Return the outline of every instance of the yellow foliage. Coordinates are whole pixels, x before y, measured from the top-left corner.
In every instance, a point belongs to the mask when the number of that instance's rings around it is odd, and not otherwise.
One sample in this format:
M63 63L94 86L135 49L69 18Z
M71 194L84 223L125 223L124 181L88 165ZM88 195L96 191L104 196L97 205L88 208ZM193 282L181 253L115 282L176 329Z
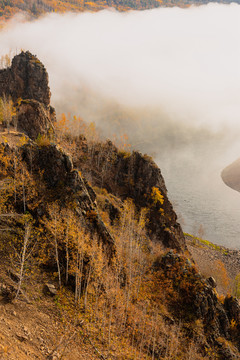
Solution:
M159 189L160 188L152 187L152 191L151 196L154 202L154 204L160 203L158 204L163 205L164 201L164 198Z
M216 279L218 285L222 286L225 291L228 292L230 291L230 279L225 266L223 262L220 260L215 260L214 263L213 270L214 268L213 275Z
M49 137L45 135L41 135L39 134L36 140L35 140L38 146L42 147L44 146L48 146L50 145L50 141Z
M24 135L23 134L20 138L18 143L16 144L21 147L22 146L28 143L29 142L29 138L28 138Z
M16 109L13 105L13 102L11 98L4 95L2 96L4 97L0 98L0 123L4 122L7 124L8 128L10 124L14 116L15 118L16 114Z

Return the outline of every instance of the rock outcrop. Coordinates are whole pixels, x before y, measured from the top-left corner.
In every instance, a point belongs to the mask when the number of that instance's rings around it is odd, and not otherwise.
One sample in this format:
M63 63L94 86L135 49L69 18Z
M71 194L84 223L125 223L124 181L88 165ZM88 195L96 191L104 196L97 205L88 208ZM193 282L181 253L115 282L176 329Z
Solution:
M45 135L46 136L53 132L54 127L53 123L55 119L55 113L53 108L47 108L41 103L35 100L22 100L19 104L17 108L18 109L17 116L17 126L18 130L27 134L31 139L35 139L39 136Z
M88 156L91 152L91 176L94 185L101 187L105 187L108 191L124 200L127 198L133 199L137 209L145 208L149 209L147 218L148 222L147 226L149 235L152 240L160 241L165 247L174 248L180 251L185 248L185 240L180 226L177 222L177 218L171 204L168 199L166 187L160 170L150 158L137 152L130 154L120 151L109 141L102 147L96 146L90 152L87 144L83 140L81 144ZM13 58L11 67L0 71L0 96L10 96L15 103L17 110L17 128L34 140L40 135L46 135L53 132L53 128L55 119L55 112L50 106L50 92L48 84L48 75L42 63L34 56L29 52L23 52ZM51 153L52 149L48 148L48 159L45 159L48 170L43 173L49 173L49 178L53 182L56 177L63 180L63 174L53 171L49 168L49 164L52 164L51 157ZM76 167L82 170L83 166L81 156L75 162ZM73 183L79 181L72 178ZM38 153L43 157L43 152ZM55 169L55 165L51 168Z
M91 149L83 138L80 138L77 147L79 156L75 154L74 159L75 166L81 168L85 174L89 177L94 185L101 188L103 187L110 193L124 200L128 198L133 199L134 203L138 210L145 208L148 210L147 221L148 234L152 240L161 242L167 248L173 248L181 251L185 249L185 239L181 227L177 221L177 216L173 209L172 205L168 199L166 186L160 170L151 158L136 151L129 153L119 150L113 145L111 141L107 141L104 145L100 144ZM87 166L84 165L88 157Z
M50 97L51 95L48 83L48 75L46 70L42 63L28 51L26 52L22 52L13 58L11 66L6 69L0 70L0 97L11 98L16 108L17 112L15 122L19 131L26 133L30 138L35 139L39 134L43 135L53 130L53 124L55 120L55 111L50 105Z
M23 52L13 58L12 62L11 67L6 69L0 70L0 98L5 94L6 96L10 96L15 103L19 99L33 99L40 102L46 106L50 106L50 99L51 93L48 84L48 75L46 70L43 64L39 61L37 57L33 55L29 51Z
M86 226L91 233L100 239L110 260L115 250L114 240L103 222L98 212L95 193L91 187L78 171L73 169L71 158L65 152L55 145L51 145L37 146L33 143L22 146L22 159L28 166L28 167L38 180L42 180L46 186L46 190L50 192L51 200L60 201L63 205L70 201L79 218L79 225Z
M193 263L185 257L171 251L157 260L153 266L154 271L162 276L162 282L167 281L169 294L170 305L176 317L184 321L194 321L199 320L202 322L206 338L209 345L216 347L220 359L238 359L238 351L233 346L231 348L226 340L234 340L236 334L238 334L240 323L240 307L238 301L232 297L226 297L223 305L219 300L216 292L213 286L197 271ZM233 319L236 330L234 335L231 329Z

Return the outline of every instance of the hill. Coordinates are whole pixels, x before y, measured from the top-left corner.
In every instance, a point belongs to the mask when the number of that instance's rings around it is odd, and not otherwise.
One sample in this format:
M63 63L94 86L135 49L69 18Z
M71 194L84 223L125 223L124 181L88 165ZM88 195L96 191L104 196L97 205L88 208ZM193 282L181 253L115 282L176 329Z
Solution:
M93 0L89 1L77 0L63 0L59 1L51 0L39 0L35 1L25 0L2 0L0 3L0 19L3 20L8 19L19 12L23 12L34 18L46 13L53 12L60 12L60 13L68 11L76 12L89 11L97 11L108 8L113 8L119 11L138 10L157 8L161 6L166 7L178 6L181 7L187 7L193 5L197 5L206 4L213 1L205 0L134 0ZM218 3L228 4L231 2L227 0L219 0ZM239 4L240 0L236 0L232 1Z
M43 64L29 52L24 52L14 57L10 67L0 71L0 117L1 121L0 146L0 255L1 259L0 280L0 352L2 359L144 359L239 359L240 306L237 299L230 295L218 295L213 277L206 278L198 270L191 255L187 250L185 238L167 194L166 186L160 170L149 156L117 148L111 141L96 140L93 135L95 129L77 119L68 123L64 116L57 121L55 111L51 106L47 72ZM81 127L83 131L79 136L73 126Z

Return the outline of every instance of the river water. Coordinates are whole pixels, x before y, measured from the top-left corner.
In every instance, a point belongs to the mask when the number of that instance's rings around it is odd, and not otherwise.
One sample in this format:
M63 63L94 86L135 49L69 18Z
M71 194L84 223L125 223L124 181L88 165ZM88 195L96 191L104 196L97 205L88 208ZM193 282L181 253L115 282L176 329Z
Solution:
M169 198L172 202L184 231L198 236L200 225L202 230L202 237L218 244L226 246L230 248L240 249L240 194L226 186L223 182L220 175L224 165L224 161L219 163L214 167L209 155L209 162L205 157L205 165L200 165L189 159L171 159L167 161L163 159L157 160L162 172L167 186Z

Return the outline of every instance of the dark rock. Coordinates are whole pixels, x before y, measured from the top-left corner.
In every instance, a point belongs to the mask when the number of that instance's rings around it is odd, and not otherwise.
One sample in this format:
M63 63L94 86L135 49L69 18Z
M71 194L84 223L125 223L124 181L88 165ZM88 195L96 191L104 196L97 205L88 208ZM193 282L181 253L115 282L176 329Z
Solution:
M11 302L15 299L16 295L16 288L14 286L10 285L7 284L7 285L2 286L1 289L1 294L4 298L6 302Z
M44 180L49 188L55 188L61 185L67 185L68 181L69 174L72 170L72 163L70 157L66 154L58 147L55 145L38 146L30 144L28 144L22 147L22 157L23 159L33 171L43 173Z
M11 97L17 109L17 114L13 120L14 125L17 125L18 130L23 132L33 139L36 139L39 134L44 135L54 131L53 123L55 122L55 110L50 105L50 90L48 84L48 75L46 70L42 63L34 56L29 52L23 52L13 58L11 67L0 71L0 97Z
M20 281L20 277L19 274L18 274L14 271L12 269L8 269L7 273L14 282L18 283Z
M230 321L233 320L238 324L240 325L240 308L239 301L235 298L231 296L227 296L224 301L224 307L226 310L228 317Z
M164 273L164 278L171 280L173 288L175 289L176 295L176 299L171 299L172 307L177 317L188 319L201 319L209 341L215 342L217 338L222 336L229 339L230 323L229 318L224 306L220 302L217 297L215 290L208 283L197 271L193 264L189 264L188 259L181 255L170 251L161 258L158 259L154 265L154 271L158 271L158 269L162 269ZM235 312L233 316L237 316Z
M86 140L78 138L78 145L79 153L86 155L73 158L75 165L84 171L85 159L90 154L91 158L88 162L85 174L90 176L93 185L101 188L105 188L108 192L124 200L128 198L133 199L135 207L139 210L144 208L148 209L146 226L148 231L148 235L152 240L161 242L166 248L174 248L178 251L182 251L186 248L184 236L181 227L177 221L177 217L167 196L167 190L160 170L151 158L138 152L129 153L119 150L109 140L104 144L96 144L94 148L90 151L86 151ZM162 198L162 204L153 195L154 191L159 193ZM89 163L91 168L89 169Z
M11 67L0 71L0 96L1 98L4 94L11 97L15 103L19 99L33 99L44 104L47 107L50 103L50 90L48 84L48 75L46 70L42 63L35 56L28 52L22 52L18 55L13 58Z
M28 337L24 335L16 334L17 339L21 342L24 342L28 340Z
M84 178L80 174L78 171L74 170L70 156L66 154L63 150L55 145L41 146L37 146L33 144L27 144L22 147L22 159L26 162L28 166L39 181L41 176L51 194L51 199L60 200L64 203L70 200L74 205L75 211L79 217L79 225L83 220L85 226L89 229L91 233L96 235L102 242L109 257L111 258L115 250L114 240L102 220L98 213L97 205L95 201L96 195L94 191Z
M216 288L217 286L216 280L212 277L212 276L207 279L207 280L209 284L212 288Z
M111 225L113 225L114 221L117 219L119 219L121 211L120 213L120 210L115 206L114 205L114 204L107 199L105 199L104 209L108 212L110 221L111 221Z
M116 195L120 195L122 199L129 198L133 198L135 205L139 208L145 208L149 209L147 216L147 223L148 235L152 240L161 242L166 248L174 248L181 252L185 247L185 239L181 228L177 221L177 217L171 204L168 199L166 186L160 170L154 162L148 157L143 155L138 152L133 152L129 157L125 157L118 156L115 164L116 170L116 174L115 178L119 188ZM154 199L153 191L158 191L162 198L162 205L159 200Z
M52 284L48 283L47 282L44 286L43 290L44 294L48 295L53 296L57 295L57 291L56 287Z
M18 110L17 117L17 129L22 132L26 133L31 139L36 139L39 135L43 135L47 136L51 132L53 132L54 127L50 117L49 110L41 103L35 100L23 100L16 109Z

